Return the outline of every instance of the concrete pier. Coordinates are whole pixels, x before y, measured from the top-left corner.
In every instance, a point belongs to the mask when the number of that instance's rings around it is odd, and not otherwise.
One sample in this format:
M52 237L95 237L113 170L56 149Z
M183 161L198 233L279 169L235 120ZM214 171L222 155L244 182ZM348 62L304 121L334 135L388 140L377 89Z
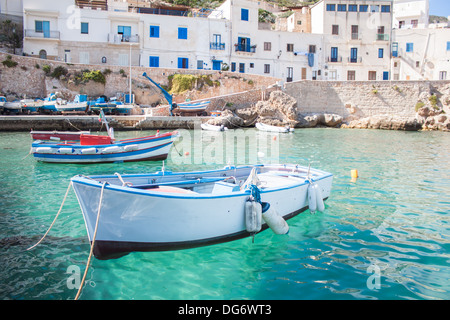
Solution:
M43 130L73 131L78 130L91 130L93 131L100 130L102 126L98 116L80 115L9 115L7 116L0 116L0 131L18 131ZM200 127L201 123L208 121L212 117L196 117L174 116L154 116L138 115L118 116L113 115L106 116L109 126L117 130L145 130L168 129L192 129Z

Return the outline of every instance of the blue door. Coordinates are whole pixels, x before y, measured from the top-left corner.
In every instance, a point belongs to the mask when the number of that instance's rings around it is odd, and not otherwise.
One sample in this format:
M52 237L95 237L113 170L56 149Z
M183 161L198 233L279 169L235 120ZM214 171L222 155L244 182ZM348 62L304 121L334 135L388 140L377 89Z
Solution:
M338 58L338 48L336 47L331 47L331 62L337 62Z
M355 63L357 62L357 48L351 48L351 58L350 62Z
M389 72L388 71L384 71L383 74L383 80L389 80Z
M44 36L44 38L50 38L50 22L48 21L42 21L42 28Z
M222 61L218 60L214 60L212 61L213 63L213 70L219 70L220 72L221 68L221 65Z
M187 69L188 67L188 58L178 58L178 68L179 68L182 69L180 68Z

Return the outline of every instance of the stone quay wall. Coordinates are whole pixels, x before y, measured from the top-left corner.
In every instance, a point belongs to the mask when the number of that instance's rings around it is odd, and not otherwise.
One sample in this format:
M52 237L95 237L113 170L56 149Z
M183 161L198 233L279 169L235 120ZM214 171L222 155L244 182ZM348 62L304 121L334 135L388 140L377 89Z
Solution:
M363 118L384 115L407 118L416 117L418 103L430 104L429 99L434 94L437 98L436 107L443 110L448 114L450 110L450 81L299 81L285 84L285 92L296 100L299 113L306 114L336 114L342 116L344 123Z

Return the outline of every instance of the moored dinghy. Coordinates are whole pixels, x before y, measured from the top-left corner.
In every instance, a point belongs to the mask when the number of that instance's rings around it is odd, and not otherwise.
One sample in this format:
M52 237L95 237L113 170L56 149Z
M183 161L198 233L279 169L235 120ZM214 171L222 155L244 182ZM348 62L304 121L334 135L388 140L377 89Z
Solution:
M262 131L273 132L286 133L293 132L295 128L291 128L287 126L285 127L275 126L269 125L262 123L259 122L255 124L256 128Z
M275 233L287 233L287 226L280 220L287 220L308 209L308 187L312 181L320 188L323 199L327 199L331 193L332 174L319 170L293 165L258 165L236 167L230 166L217 170L174 173L165 171L148 174L89 176L76 176L70 179L81 208L90 242L95 241L94 254L99 259L117 258L134 251L159 251L189 248L214 244L244 238L266 229L270 226ZM255 202L250 205L248 201Z
M202 123L201 126L202 129L208 131L228 131L228 128L223 125L217 126L219 125L213 125L206 123Z

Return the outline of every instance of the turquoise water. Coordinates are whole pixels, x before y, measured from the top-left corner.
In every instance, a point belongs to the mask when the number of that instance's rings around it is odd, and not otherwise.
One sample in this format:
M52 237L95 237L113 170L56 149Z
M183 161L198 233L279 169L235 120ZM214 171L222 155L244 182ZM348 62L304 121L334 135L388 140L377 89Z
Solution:
M438 132L407 132L316 128L296 131L292 134L262 136L267 144L277 146L276 150L269 147L256 160L260 162L266 160L307 165L310 161L312 166L333 173L334 177L332 193L326 204L325 212L312 215L307 211L288 221L290 229L289 235L276 235L267 230L255 236L254 244L250 238L207 247L169 252L133 253L116 260L93 260L80 299L206 299L249 299L450 299L450 134ZM78 291L71 287L72 270L78 268L83 273L89 253L89 246L82 216L74 192L70 192L60 216L46 239L32 251L25 250L40 239L51 224L60 206L71 177L77 174L88 174L154 172L161 168L161 162L149 162L89 165L65 165L38 163L28 154L31 141L29 133L0 133L0 240L0 299L73 299ZM198 133L182 130L184 144L178 144L165 163L166 170L193 170L222 167L224 162L233 161L252 147L251 143L235 147L235 157L228 157L230 149L223 154L213 146L217 133ZM146 135L154 131L116 132L118 139ZM253 129L237 132L236 142L245 136L259 134ZM207 156L193 161L193 157L200 147ZM358 169L359 179L351 182L350 171ZM254 154L247 157L255 160Z

